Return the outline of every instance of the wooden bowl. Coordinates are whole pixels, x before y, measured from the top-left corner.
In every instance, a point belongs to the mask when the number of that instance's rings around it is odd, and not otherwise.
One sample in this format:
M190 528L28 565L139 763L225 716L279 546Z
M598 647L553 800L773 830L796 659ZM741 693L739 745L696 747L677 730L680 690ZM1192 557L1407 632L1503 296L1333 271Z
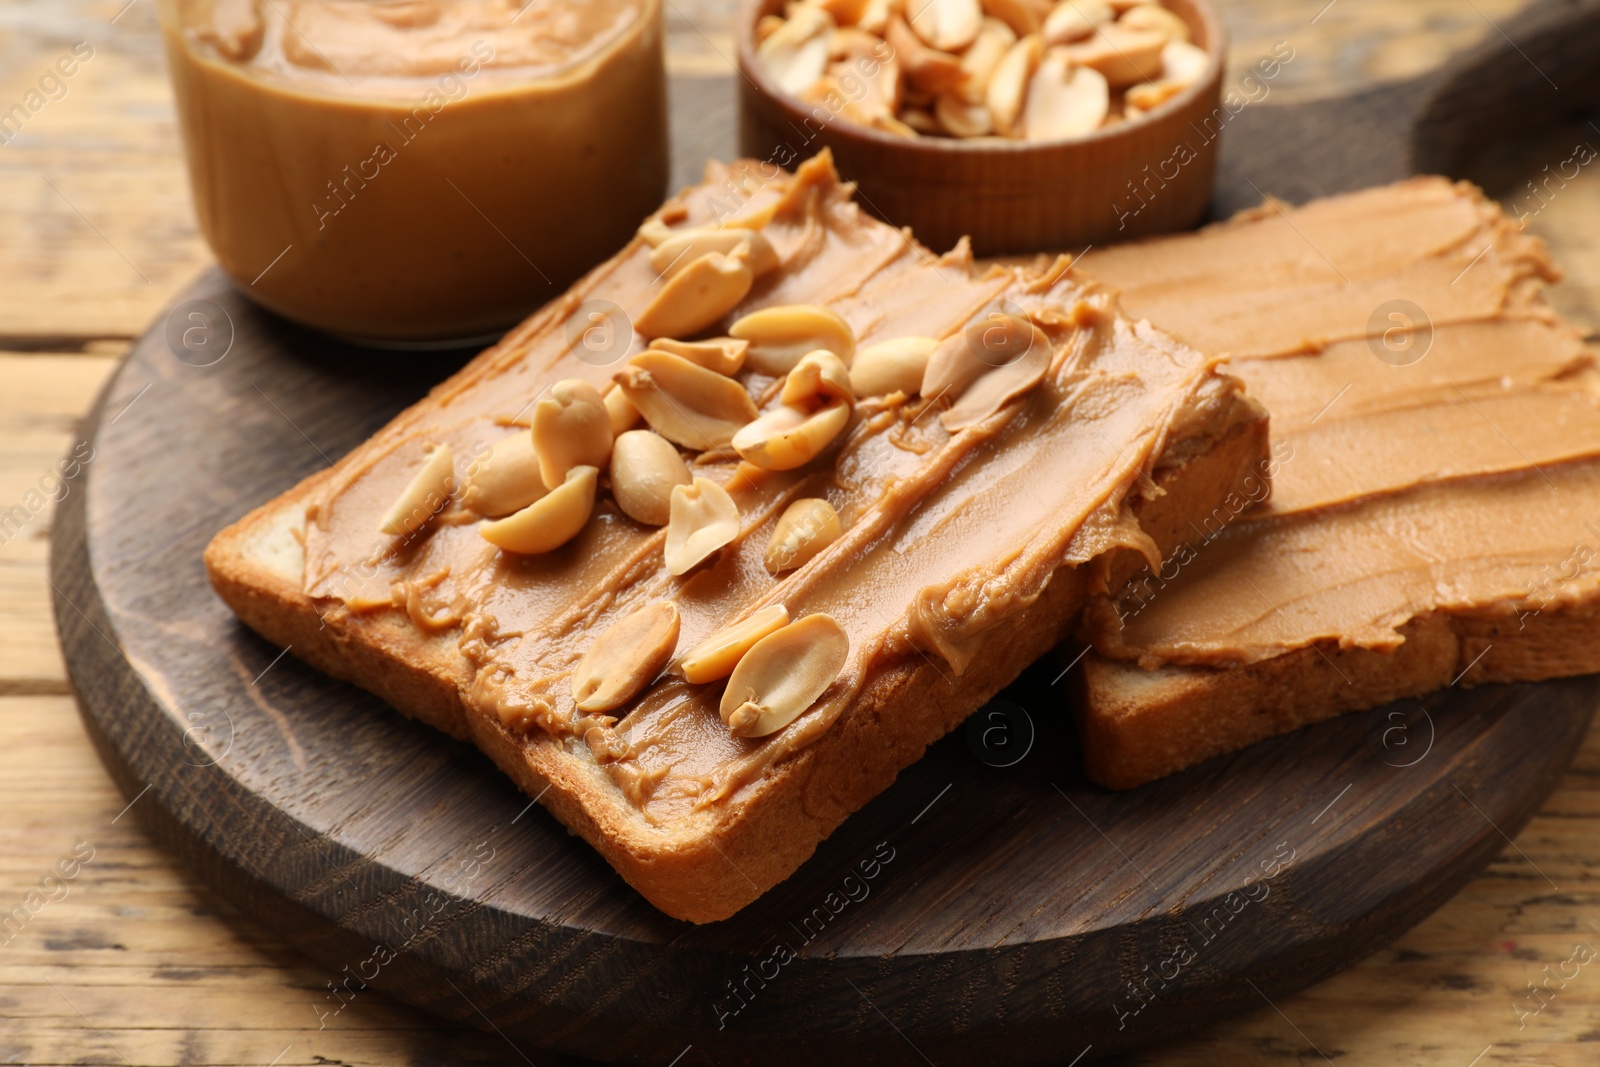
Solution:
M740 66L740 147L743 155L789 167L828 146L843 177L857 183L861 205L890 224L911 227L921 242L940 251L968 235L978 255L1067 250L1192 227L1205 216L1213 182L1218 135L1231 117L1220 105L1226 39L1217 15L1204 0L1164 0L1190 27L1193 41L1212 57L1204 78L1140 119L1061 142L968 142L938 137L910 139L874 130L830 114L781 91L756 56L755 26L760 17L779 12L785 0L743 0L735 28Z

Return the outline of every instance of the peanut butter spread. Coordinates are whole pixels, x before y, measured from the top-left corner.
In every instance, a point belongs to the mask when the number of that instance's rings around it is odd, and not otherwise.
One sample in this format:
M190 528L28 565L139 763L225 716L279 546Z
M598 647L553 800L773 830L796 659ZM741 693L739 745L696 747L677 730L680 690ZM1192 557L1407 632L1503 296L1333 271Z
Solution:
M1273 205L1195 234L1092 253L1082 269L1121 291L1129 312L1148 316L1206 351L1234 358L1226 365L1270 410L1275 468L1271 500L1229 508L1243 521L1216 527L1088 615L1084 633L1107 655L1158 665L1248 664L1313 644L1393 650L1407 621L1431 613L1515 614L1551 609L1597 591L1600 508L1600 398L1591 356L1577 332L1557 319L1540 298L1540 283L1557 278L1540 242L1524 236L1473 188L1436 179L1417 179L1291 209Z
M976 384L958 398L891 393L855 398L846 425L814 459L789 469L761 469L726 447L687 452L696 506L708 509L723 490L738 510L731 541L677 577L662 557L673 532L628 518L603 487L582 530L555 551L519 555L491 545L457 495L413 538L382 535L376 524L428 463L429 448L450 447L461 478L471 458L525 430L537 400L558 381L578 379L605 391L651 344L630 327L689 267L665 281L645 241L636 241L488 353L482 372L451 380L345 460L309 511L305 534L305 590L330 608L330 625L357 628L408 616L418 633L451 638L471 668L467 706L515 731L544 731L593 756L649 820L684 819L757 783L763 770L822 735L863 688L896 664L930 662L957 686L979 636L1035 602L1057 570L1125 544L1152 553L1127 508L1169 441L1220 433L1255 411L1206 359L1146 324L1122 318L1109 294L1058 262L1005 268L974 263L964 246L937 259L908 235L860 214L825 155L789 174L751 164L710 167L706 182L667 204L643 229L659 240L703 226L754 230L773 250L778 264L704 334L713 335L758 309L807 305L838 316L854 335L856 353L899 338L955 339L1005 313L1040 331L1039 374L954 431L945 426L980 390ZM572 674L600 635L622 620L661 641L677 626L677 658L726 628L780 605L794 621L828 615L838 628L813 627L846 654L834 681L791 723L766 736L736 736L718 713L724 683L690 684L675 668L610 713L579 711L572 695ZM790 504L811 498L839 526L803 564L775 575L765 563L771 533ZM806 383L844 391L827 351L811 353L787 378L753 369L760 357L754 348L734 379L766 414ZM771 675L786 659L774 653L746 675ZM641 611L665 599L677 612L650 620Z
M530 3L525 0L284 0L268 4L255 0L183 0L184 17L193 43L259 78L334 95L406 99L415 94L419 83L446 75L461 77L460 61L477 47L473 78L513 83L555 74L603 51L640 19L643 6L636 0L570 0Z

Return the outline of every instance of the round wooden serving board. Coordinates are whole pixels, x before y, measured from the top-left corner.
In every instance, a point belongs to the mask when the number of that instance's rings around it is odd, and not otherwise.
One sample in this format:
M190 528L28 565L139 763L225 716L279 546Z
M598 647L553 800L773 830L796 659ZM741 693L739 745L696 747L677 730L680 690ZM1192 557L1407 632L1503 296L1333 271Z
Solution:
M86 432L95 452L57 518L52 566L58 625L88 729L137 818L254 919L280 932L326 968L326 987L308 994L307 1017L327 1022L371 988L505 1036L508 1062L550 1062L550 1051L637 1063L1078 1063L1264 1004L1360 959L1427 915L1505 845L1548 794L1587 730L1600 695L1596 678L1442 693L1307 729L1125 794L1105 793L1081 778L1059 666L1042 664L847 822L797 874L729 921L697 928L658 913L475 751L401 717L367 694L321 675L242 628L208 589L199 555L218 528L346 453L470 354L403 355L352 349L261 313L215 272L202 277L138 345L97 404ZM1388 109L1367 100L1247 109L1226 138L1217 204L1234 207L1262 190L1296 197L1392 179L1413 156L1449 161L1436 106L1470 65L1393 89ZM723 78L674 84L680 183L692 180L706 154L732 155L732 86ZM1563 81L1572 70L1518 24L1520 45ZM1580 57L1594 55L1594 3L1532 11L1583 14ZM209 322L214 363L181 344L183 329ZM1385 124L1428 133L1405 156ZM1572 26L1547 35L1552 49L1571 48ZM1313 174L1291 145L1323 153ZM1324 151L1353 127L1379 131Z

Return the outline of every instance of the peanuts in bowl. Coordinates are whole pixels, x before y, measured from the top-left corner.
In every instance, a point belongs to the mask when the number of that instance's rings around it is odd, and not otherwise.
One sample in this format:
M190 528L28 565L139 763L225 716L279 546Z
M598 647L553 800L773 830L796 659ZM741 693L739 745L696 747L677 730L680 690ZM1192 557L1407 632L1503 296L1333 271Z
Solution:
M1194 42L1185 19L1153 0L873 0L793 0L780 14L763 15L756 24L757 57L780 89L806 103L826 104L844 120L881 132L911 138L1052 141L1082 136L1103 128L1135 122L1205 76L1210 59Z

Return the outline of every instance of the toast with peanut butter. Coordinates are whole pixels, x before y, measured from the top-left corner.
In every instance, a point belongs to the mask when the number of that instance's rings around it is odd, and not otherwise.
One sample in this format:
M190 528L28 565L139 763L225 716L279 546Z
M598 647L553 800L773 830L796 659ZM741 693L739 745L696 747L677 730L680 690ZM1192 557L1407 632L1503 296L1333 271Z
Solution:
M1082 269L1120 292L1125 306L1205 351L1231 356L1227 366L1272 413L1271 500L1226 502L1237 523L1203 523L1185 546L1087 609L1079 634L1096 649L1084 659L1081 734L1091 777L1110 788L1134 786L1298 726L1450 686L1541 679L1600 671L1600 400L1591 352L1543 301L1542 286L1558 277L1540 242L1525 235L1475 188L1430 177L1291 208L1271 204L1199 232L1090 254Z
M245 623L319 668L375 692L404 713L478 746L664 913L700 923L728 917L794 871L842 821L1072 629L1091 590L1112 588L1146 560L1162 558L1231 492L1255 492L1266 449L1265 413L1207 357L1119 311L1113 297L1060 260L1013 267L975 263L964 247L936 257L905 232L864 216L824 155L789 173L753 163L718 166L644 223L636 240L337 463L221 531L205 553L212 584Z

